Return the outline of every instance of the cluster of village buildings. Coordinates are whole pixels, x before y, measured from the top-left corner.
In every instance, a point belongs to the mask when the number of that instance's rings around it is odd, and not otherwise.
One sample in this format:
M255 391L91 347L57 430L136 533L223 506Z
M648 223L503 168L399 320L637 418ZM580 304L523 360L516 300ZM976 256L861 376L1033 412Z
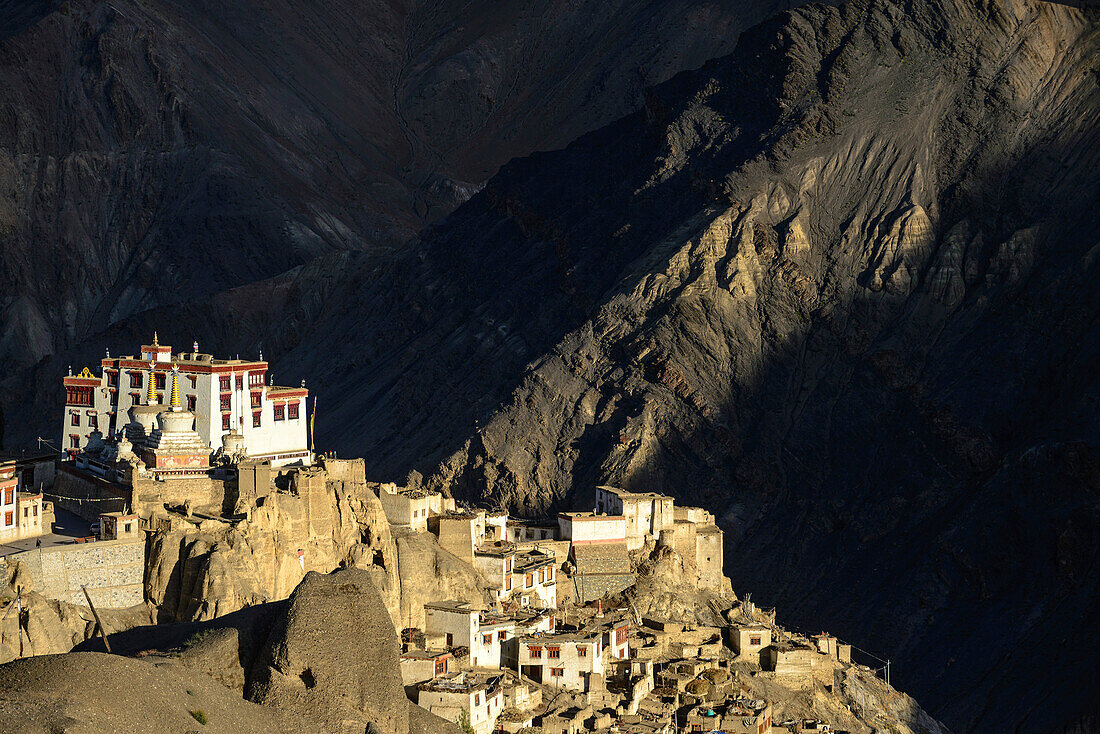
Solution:
M489 581L491 605L442 598L425 604L423 626L402 631L401 673L409 698L435 714L468 725L478 734L539 728L546 734L598 731L655 734L684 730L765 734L776 729L770 702L749 696L743 676L761 674L798 682L831 681L834 668L850 661L850 649L828 636L778 639L774 622L747 605L734 626L693 628L639 617L620 594L636 581L631 555L669 547L695 567L698 587L722 593L730 588L723 572L723 536L711 513L701 508L677 506L670 496L597 487L593 511L562 513L542 521L516 520L505 513L461 507L439 492L381 484L378 495L389 523L399 532L433 534L440 547L477 569ZM175 354L155 338L136 356L103 359L98 377L87 370L64 378L66 405L53 499L82 514L100 516L100 536L122 544L138 540L144 509L176 502L219 505L229 515L272 490L272 467L308 467L315 458L307 435L306 389L271 386L266 361L216 358L198 351ZM0 542L49 533L53 505L20 476L33 468L0 461ZM782 722L791 731L829 731L821 722ZM140 577L125 588L140 594Z
M683 625L639 618L619 593L635 582L630 553L669 545L697 566L699 586L722 590L722 535L711 514L699 508L676 506L672 497L599 486L594 512L561 512L553 521L531 522L509 518L506 513L456 507L455 501L437 492L383 485L378 492L388 519L395 529L433 533L442 547L483 572L494 592L493 606L443 599L425 604L424 627L403 630L402 675L410 699L439 716L468 725L477 733L539 731L545 734L573 734L584 731L665 734L676 731L706 731L763 734L777 729L770 702L748 696L743 676L760 673L797 686L832 680L835 667L850 661L850 648L830 637L773 639L778 628L750 605L744 607L742 623L733 626L685 629ZM792 731L831 731L823 722L790 721L781 726Z

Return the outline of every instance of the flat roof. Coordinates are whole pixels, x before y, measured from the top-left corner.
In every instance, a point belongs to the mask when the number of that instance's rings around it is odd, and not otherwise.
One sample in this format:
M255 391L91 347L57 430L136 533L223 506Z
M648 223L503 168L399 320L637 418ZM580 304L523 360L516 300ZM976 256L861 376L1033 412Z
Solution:
M470 603L457 600L444 600L444 601L424 603L424 608L442 611L459 612L475 612L479 610L472 609Z
M451 657L452 653L445 650L436 651L414 650L410 650L401 654L402 659L437 659L443 657Z

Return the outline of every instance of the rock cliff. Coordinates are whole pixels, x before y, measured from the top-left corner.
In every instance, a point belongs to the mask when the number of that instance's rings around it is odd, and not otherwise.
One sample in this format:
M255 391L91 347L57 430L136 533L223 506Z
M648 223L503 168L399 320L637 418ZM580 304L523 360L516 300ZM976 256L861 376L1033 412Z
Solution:
M488 582L474 569L438 546L433 536L408 532L392 533L374 485L363 480L363 461L326 460L320 467L294 474L287 491L270 494L242 521L233 523L170 515L155 521L166 527L150 535L146 563L146 598L156 609L161 622L210 620L247 607L288 597L309 571L329 572L341 567L358 567L373 575L389 614L398 628L423 626L423 603L450 597L486 605Z

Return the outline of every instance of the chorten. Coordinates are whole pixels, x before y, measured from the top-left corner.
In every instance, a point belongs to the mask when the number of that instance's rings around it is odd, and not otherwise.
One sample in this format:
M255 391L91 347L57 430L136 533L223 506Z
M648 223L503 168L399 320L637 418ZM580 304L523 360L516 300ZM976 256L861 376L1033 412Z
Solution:
M194 429L195 414L182 409L180 399L178 366L172 366L169 408L161 411L156 415L157 426L149 435L144 447L145 460L149 469L157 473L177 471L207 470L210 465L210 449Z

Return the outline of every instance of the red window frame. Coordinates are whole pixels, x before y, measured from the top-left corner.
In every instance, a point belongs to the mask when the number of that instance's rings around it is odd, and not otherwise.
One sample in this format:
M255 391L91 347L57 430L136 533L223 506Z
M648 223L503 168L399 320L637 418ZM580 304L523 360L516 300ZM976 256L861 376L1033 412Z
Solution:
M285 416L285 404L273 404L273 414L274 420L279 421L284 420Z
M587 657L588 648L585 646L578 646L577 651L578 657L582 658Z
M532 658L537 658L541 659L542 655L542 646L529 646L529 656Z
M220 391L225 392L231 390L231 377L228 375L220 375L219 378L219 387Z
M196 410L196 395L186 395L187 405L187 410L193 412Z
M260 392L251 392L251 408L260 408L262 395Z
M165 389L166 379L166 375L163 371L154 373L155 383L155 387L157 390L161 390Z
M222 430L230 430L230 413L222 413Z
M253 427L259 427L262 425L262 421L261 417L262 413L261 411L253 411Z
M492 633L486 633L482 635L482 644L487 645L492 645L493 637Z
M548 652L548 659L560 659L560 646L550 646L547 648Z
M231 411L231 394L221 394L220 397L220 409L223 411Z
M299 402L295 401L287 404L288 418L292 420L299 418Z
M550 673L551 677L563 677L564 673L564 668L560 667L555 668L550 668Z
M132 371L128 373L130 378L130 388L143 388L143 373L136 371Z
M79 412L73 411L71 415L70 425L74 427L80 427L81 423L80 422L80 416Z

